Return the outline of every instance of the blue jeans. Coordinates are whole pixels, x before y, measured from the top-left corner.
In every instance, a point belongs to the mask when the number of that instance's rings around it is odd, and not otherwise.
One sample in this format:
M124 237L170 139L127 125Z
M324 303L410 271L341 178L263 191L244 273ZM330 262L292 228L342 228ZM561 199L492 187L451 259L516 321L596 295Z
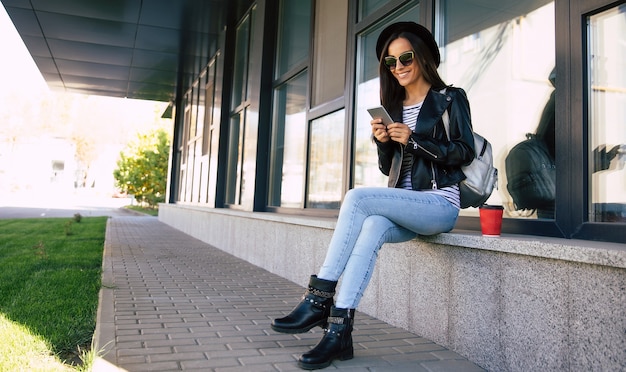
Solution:
M343 273L342 285L338 292L335 307L352 309L356 308L370 280L379 250L384 243L397 243L413 239L418 235L432 235L452 230L456 222L459 210L441 196L423 192L393 188L353 188L346 195L340 210L336 228L333 234L325 260L317 277L337 282Z

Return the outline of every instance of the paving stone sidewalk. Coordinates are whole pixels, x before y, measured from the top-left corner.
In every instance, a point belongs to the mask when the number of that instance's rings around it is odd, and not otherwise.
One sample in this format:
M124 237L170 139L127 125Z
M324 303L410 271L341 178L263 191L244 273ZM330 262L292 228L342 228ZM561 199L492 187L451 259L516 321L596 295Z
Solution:
M287 314L299 300L304 288L191 237L158 221L155 216L112 217L108 222L103 265L103 279L96 333L97 346L105 355L96 364L95 371L301 371L297 366L297 358L318 342L322 335L320 327L301 335L276 334L269 326L272 319ZM353 335L355 351L354 359L347 361L335 361L325 370L362 371L484 371L480 367L454 352L423 338L361 313L357 312Z

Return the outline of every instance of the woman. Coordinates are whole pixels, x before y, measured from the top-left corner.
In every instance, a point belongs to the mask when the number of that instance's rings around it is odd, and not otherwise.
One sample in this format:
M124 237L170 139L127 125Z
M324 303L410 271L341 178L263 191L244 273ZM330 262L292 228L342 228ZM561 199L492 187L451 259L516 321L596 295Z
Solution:
M378 252L383 243L395 243L411 240L418 235L430 235L450 231L455 225L460 207L459 184L465 177L460 167L471 162L474 157L473 139L468 101L463 90L446 86L436 71L441 61L437 45L428 29L413 22L403 22L390 25L380 33L376 46L381 88L381 102L396 122L385 126L379 117L371 120L371 129L378 152L380 170L389 177L389 188L359 188L350 190L345 196L325 261L317 275L311 276L308 288L302 300L288 316L272 321L272 329L285 333L303 333L316 326L328 327L322 339L315 348L301 356L298 363L303 370L325 368L335 359L345 360L353 358L352 332L354 312L371 278ZM442 120L444 109L449 111L449 141ZM341 275L344 279L334 303L335 288Z

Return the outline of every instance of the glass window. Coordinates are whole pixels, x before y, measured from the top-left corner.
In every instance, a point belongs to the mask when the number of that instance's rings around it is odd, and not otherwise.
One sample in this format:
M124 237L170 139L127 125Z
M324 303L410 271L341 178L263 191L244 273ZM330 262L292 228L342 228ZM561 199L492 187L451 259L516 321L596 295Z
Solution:
M492 144L495 164L499 171L499 187L493 193L487 203L505 205L505 217L554 219L554 199L558 189L554 183L555 171L554 161L555 147L554 93L559 79L554 76L555 58L555 9L553 1L511 2L488 0L478 4L473 0L442 1L443 19L442 27L444 40L438 40L442 51L442 62L439 70L446 83L463 88L467 92L471 107L474 130L484 135ZM526 159L514 156L507 160L510 150L529 136L539 140L549 159L541 176L545 184L533 181L532 187L519 186L517 180L535 180L533 177L520 177L523 166L505 166L512 163L522 163ZM541 198L533 194L531 202L519 197L519 193L508 191L521 189L543 190L548 196ZM461 215L477 216L477 209L472 208L461 211ZM526 197L530 195L527 191L521 195Z
M250 24L250 16L246 16L240 25L237 29L236 34L235 59L234 64L231 106L232 110L236 108L245 101L246 86L248 59L249 36Z
M369 15L373 13L384 5L390 1L388 0L359 0L359 20L361 20Z
M186 173L184 201L188 202L192 201L193 195L192 197L193 178L195 151L195 146L188 146L188 149L186 163Z
M187 172L187 168L189 165L188 159L189 153L189 147L188 145L191 122L191 91L188 91L184 98L184 117L183 130L181 144L181 172L179 188L179 200L186 201L187 196L187 180L186 176Z
M202 141L198 140L193 142L192 146L194 147L193 154L193 164L192 189L191 202L198 202L200 199L200 185L202 176L201 167L201 151Z
M215 88L215 62L210 62L205 75L206 79L204 86L204 112L203 145L203 155L209 154L210 150L211 140L213 133L214 108Z
M218 54L213 62L209 64L208 70L207 91L207 117L210 121L207 124L209 125L204 137L207 142L208 156L208 194L207 203L214 207L216 201L217 183L218 165L221 109L221 94L222 80L221 76L223 69L223 64L217 62L222 58L222 54Z
M198 90L199 92L198 82L196 81L192 87L191 99L190 126L190 136L189 140L193 140L197 136L198 118Z
M245 208L252 207L255 178L255 153L250 149L256 147L258 120L256 115L251 115L249 91L251 85L251 79L258 79L258 76L249 76L250 66L254 63L249 51L254 50L255 45L251 45L252 42L261 42L260 38L251 37L250 32L255 24L256 6L252 6L237 29L235 51L235 64L233 74L233 88L230 107L232 111L230 117L228 140L228 155L225 200L227 204L235 205Z
M336 98L343 96L345 86L347 21L348 0L336 0L334 1L316 1L315 36L313 71L313 105L318 105Z
M243 111L232 116L229 125L229 138L227 167L226 202L228 204L241 204L241 179L243 156L242 148L244 128L242 128L244 121L242 117L244 113Z
M305 71L276 89L274 96L274 125L272 129L272 147L270 157L270 175L269 206L300 208L304 208L304 177L305 167L307 123L306 112L307 85L308 75Z
M311 126L310 143L311 143L309 167L307 207L312 208L339 209L342 194L344 134L345 110L341 110L312 121Z
M399 16L388 20L369 29L365 33L358 35L356 81L355 130L354 153L354 162L353 166L354 176L354 187L367 186L387 186L387 177L382 174L379 169L376 148L371 139L370 116L366 109L380 105L380 88L378 74L378 61L375 54L375 46L378 37L383 28L392 23L402 21L415 20L419 19L419 5L408 10L400 12Z
M206 71L201 73L199 78L198 107L198 111L197 115L198 117L198 121L196 126L197 130L196 136L203 136L206 118L205 116L206 114Z
M276 77L273 98L273 111L272 132L270 148L270 164L268 196L268 205L272 207L305 208L304 201L307 149L308 121L307 117L309 85L309 62L311 31L311 16L312 4L310 0L296 1L280 0L280 15L277 38Z
M626 5L622 5L589 17L587 22L588 32L588 108L590 193L589 222L626 222L626 171L624 167L626 159L626 97Z
M296 1L282 0L280 6L280 15L278 40L277 77L289 71L300 63L306 60L310 54L309 45L310 36L311 4L311 0L302 0Z

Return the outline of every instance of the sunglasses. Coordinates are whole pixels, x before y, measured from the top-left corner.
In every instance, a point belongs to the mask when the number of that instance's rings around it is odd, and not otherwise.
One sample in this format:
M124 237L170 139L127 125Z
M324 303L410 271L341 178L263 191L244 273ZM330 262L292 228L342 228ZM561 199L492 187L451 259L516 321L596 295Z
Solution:
M391 70L394 70L397 64L398 59L403 66L408 66L412 64L414 57L414 51L408 51L404 53L402 53L398 58L391 56L384 57L384 62L387 67Z

